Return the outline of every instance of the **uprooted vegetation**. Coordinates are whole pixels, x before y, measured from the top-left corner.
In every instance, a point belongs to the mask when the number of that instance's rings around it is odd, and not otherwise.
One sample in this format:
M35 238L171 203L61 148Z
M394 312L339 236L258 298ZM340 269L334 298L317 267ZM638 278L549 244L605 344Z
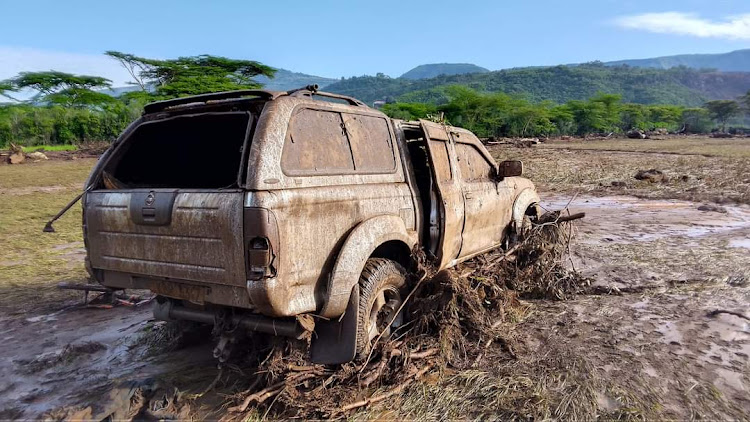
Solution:
M534 306L521 300L529 298L565 299L585 290L588 282L564 264L573 228L567 223L557 223L557 214L548 214L543 223L534 226L515 247L482 256L451 269L435 273L423 264L413 275L414 291L406 300L407 321L388 339L378 339L369 357L363 362L332 366L315 365L309 362L305 343L255 335L235 348L233 355L238 357L224 365L214 380L204 379L207 388L197 394L184 393L178 380L167 381L162 388L133 401L132 414L160 416L193 413L200 417L221 417L225 420L242 420L251 417L290 418L337 418L392 414L397 409L399 418L451 415L455 417L490 415L519 418L578 417L593 414L592 392L568 383L566 376L576 370L579 360L571 356L525 356L524 346L517 341L514 327L532 312ZM207 398L213 394L224 399Z

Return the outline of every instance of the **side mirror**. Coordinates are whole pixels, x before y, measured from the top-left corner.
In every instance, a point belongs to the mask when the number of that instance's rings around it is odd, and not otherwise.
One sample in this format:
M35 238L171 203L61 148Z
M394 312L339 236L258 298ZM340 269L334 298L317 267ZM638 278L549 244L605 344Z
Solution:
M522 161L518 160L507 160L509 161L504 161L499 164L498 173L498 177L501 178L519 176L523 175L523 165Z

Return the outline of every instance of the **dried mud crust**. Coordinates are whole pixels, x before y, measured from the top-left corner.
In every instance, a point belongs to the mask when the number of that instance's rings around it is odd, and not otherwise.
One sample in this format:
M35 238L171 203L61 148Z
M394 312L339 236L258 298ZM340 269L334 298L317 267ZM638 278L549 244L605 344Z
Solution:
M721 283L711 283L653 290L640 294L617 296L583 296L566 303L548 303L538 307L531 317L517 327L530 354L548 354L553 356L565 351L588 363L582 386L590 389L589 399L595 401L598 415L609 418L626 416L665 419L745 419L750 413L750 368L748 361L750 342L747 320L728 314L710 315L716 309L746 309L750 299L750 289Z

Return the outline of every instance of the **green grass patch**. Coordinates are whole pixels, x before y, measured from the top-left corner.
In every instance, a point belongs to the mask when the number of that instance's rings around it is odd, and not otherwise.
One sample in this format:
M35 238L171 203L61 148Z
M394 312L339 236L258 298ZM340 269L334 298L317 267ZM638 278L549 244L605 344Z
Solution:
M66 279L79 279L85 277L85 272L80 254L83 244L81 224L81 206L75 206L55 224L56 233L42 233L43 225L77 194L76 190L71 189L49 193L38 192L21 195L9 195L0 193L0 236L3 240L3 246L0 250L0 291L5 291L0 302L13 299L15 292L6 290L52 283Z
M80 296L78 292L61 291L55 288L57 282L65 280L79 281L87 278L83 263L83 246L80 205L75 206L55 224L56 233L42 233L43 225L78 193L95 160L94 159L0 166L0 238L2 242L0 249L0 309L20 312L41 306L58 306L60 301ZM44 190L44 186L53 186L56 188Z
M78 149L78 147L74 145L38 145L34 146L23 146L22 148L23 152L27 153L37 151L74 151Z

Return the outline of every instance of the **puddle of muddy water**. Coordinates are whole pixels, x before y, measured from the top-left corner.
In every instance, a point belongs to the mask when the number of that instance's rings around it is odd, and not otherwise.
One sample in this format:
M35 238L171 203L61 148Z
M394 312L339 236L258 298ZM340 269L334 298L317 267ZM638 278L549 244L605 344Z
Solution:
M621 196L589 197L575 199L569 206L572 213L584 211L588 215L578 227L587 234L584 243L605 244L613 242L640 242L658 240L677 236L689 238L697 238L719 234L750 230L750 206L726 206L727 213L706 212L698 210L696 203L676 200L650 200ZM542 195L542 204L545 209L561 209L568 204L569 199L555 196L546 197ZM734 246L750 248L750 239L746 236L733 242ZM587 227L586 221L593 222L595 227Z
M729 241L729 245L730 247L750 249L750 238L745 238L743 239L733 239Z
M149 345L138 341L152 318L150 306L138 308L115 308L106 310L74 308L11 322L3 332L4 340L0 348L5 359L0 360L0 413L5 410L22 409L21 418L36 419L55 409L94 405L94 415L106 411L108 404L107 393L129 383L138 382L170 372L189 371L194 364L209 367L216 366L210 351L211 343L173 352L150 355L147 351Z
M656 330L658 332L662 335L661 341L667 344L681 345L683 341L683 336L678 327L674 322L667 321L662 323Z

